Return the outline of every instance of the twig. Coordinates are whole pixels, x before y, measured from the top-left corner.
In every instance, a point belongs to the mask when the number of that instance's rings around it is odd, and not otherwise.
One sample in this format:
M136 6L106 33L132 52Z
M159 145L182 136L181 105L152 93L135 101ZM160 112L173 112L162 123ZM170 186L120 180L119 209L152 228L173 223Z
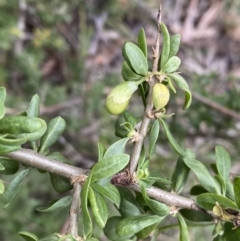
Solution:
M219 104L207 98L200 95L201 94L195 93L193 92L192 94L195 99L208 106L219 111L220 112L226 115L230 116L239 120L240 120L240 115L235 111L225 107L225 106Z
M2 155L32 167L39 168L48 172L63 176L72 180L76 180L82 175L86 175L89 171L63 163L62 163L41 155L34 151L26 149L21 149L17 151ZM169 206L174 206L179 208L183 208L192 209L198 211L204 211L196 205L192 199L175 194L159 189L155 187L150 187L147 191L148 195L153 198ZM135 184L127 186L136 191L140 191L139 185ZM76 185L76 193L80 191ZM74 207L73 210L77 210Z
M182 208L191 209L198 211L202 211L202 209L198 207L192 199L178 195L178 194L171 193L155 187L150 187L150 188L146 190L148 195L156 200L157 200L162 203L164 203L168 206L173 206ZM140 190L139 186L135 184L136 185L131 185L130 188L131 189L139 192Z
M145 114L143 118L141 126L139 132L139 141L135 143L131 157L130 164L129 168L130 174L133 174L137 166L140 155L142 148L145 136L147 135L148 128L151 120L148 116L148 113L152 110L153 106L152 99L152 93L154 82L155 81L153 77L149 80L149 90L147 100L147 104L145 110ZM158 31L157 37L155 45L155 48L153 48L153 66L152 71L155 72L157 71L158 67L159 52L160 46L160 31ZM160 5L157 18L158 27L160 28L161 18L161 5Z
M38 168L42 170L62 176L72 180L77 177L84 174L88 173L90 171L84 169L72 166L68 164L59 162L52 159L48 157L42 155L32 150L26 149L22 149L9 153L5 154L1 154L1 155L17 161L32 167Z
M71 234L74 238L78 238L78 224L79 214L80 204L80 200L81 184L80 183L76 183L74 184L73 193L73 198L71 206L70 213L69 224L67 234Z

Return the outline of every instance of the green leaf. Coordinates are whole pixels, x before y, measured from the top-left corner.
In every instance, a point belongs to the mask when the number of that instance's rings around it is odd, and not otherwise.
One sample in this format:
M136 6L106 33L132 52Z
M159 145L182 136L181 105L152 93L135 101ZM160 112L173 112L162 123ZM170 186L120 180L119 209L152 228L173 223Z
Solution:
M26 116L18 115L16 116L8 116L1 119L0 120L0 131L2 135L0 137L0 144L3 145L17 146L25 143L28 141L33 141L39 139L45 132L47 127L45 121L39 118L31 118Z
M138 163L137 171L139 171L142 167L145 162L146 158L146 152L144 147L143 145L141 152Z
M128 131L122 126L121 125L121 124L126 122L126 120L124 116L124 113L126 110L124 112L119 115L115 123L115 136L122 138L123 138L127 137L128 133Z
M105 152L106 150L106 148L104 146L101 142L97 142L98 150L98 162L102 160Z
M214 224L214 229L213 227L212 235L213 237L220 236L224 234L223 226L222 222L218 222Z
M160 219L160 222L157 222L149 226L148 226L137 233L136 235L138 238L139 239L144 239L150 236L154 231L158 225L161 221ZM160 218L163 219L163 217Z
M73 187L73 185L71 184L69 179L65 177L60 176L52 173L48 173L50 174L51 183L54 189L58 192L66 192L72 189Z
M124 113L123 112L126 121L124 122L129 122L134 128L137 123L138 123L138 119L133 116L129 111L125 110Z
M117 232L120 236L124 236L136 234L137 233L145 228L154 224L158 224L161 220L161 217L157 216L158 215L141 214L141 215L129 217L124 219L120 221L117 227Z
M142 77L142 76L135 73L131 68L126 61L123 61L122 65L122 69L121 72L122 76L125 81L139 81Z
M187 83L183 77L176 73L170 73L166 75L169 75L167 76L174 80L175 84L181 89L185 91L185 101L183 106L183 110L184 109L190 108L189 107L192 101L192 96L191 92Z
M196 198L196 204L201 207L208 210L212 210L213 208L216 204L217 201L223 209L227 208L231 208L237 210L238 210L238 208L236 204L231 200L223 196L213 193L205 193L198 195Z
M126 42L123 47L123 51L122 52L123 56L127 61L130 65L134 71L136 73L143 76L146 76L148 72L148 66L147 59L141 49L136 45L130 42Z
M0 101L0 119L2 119L4 117L5 113L5 106L3 101L1 99Z
M190 241L190 239L187 226L185 221L183 217L178 213L177 216L180 228L180 235L179 240L182 241Z
M183 158L184 161L187 166L194 172L198 179L198 180L203 187L210 192L216 193L220 194L221 192L220 188L218 184L214 178L211 175L207 169L201 162L191 158Z
M129 139L130 138L124 138L122 139L121 139L110 146L107 150L104 155L104 159L106 159L108 157L112 157L114 155L123 154L125 151L125 147Z
M90 174L86 180L83 186L82 185L81 196L80 194L81 200L82 217L83 223L82 221L83 238L85 239L91 237L92 233L92 221L89 213L88 206L88 196L90 184L91 182L92 174Z
M161 203L155 200L149 198L143 185L141 185L141 192L146 203L149 207L154 213L155 214L161 217L163 217L169 214L170 210L168 206L167 206L163 203Z
M159 118L159 120L163 126L167 137L168 139L168 140L173 148L179 155L184 157L185 155L186 157L186 154L184 150L182 150L176 141L173 137L165 121L161 118Z
M39 241L38 237L34 234L27 232L23 231L18 233L24 240L29 241Z
M156 145L157 140L159 135L160 125L158 120L155 120L151 128L150 134L149 145L149 158L151 159L154 153L155 153Z
M184 187L186 183L188 177L189 171L190 170L188 166L184 163L183 158L184 157L179 157L176 165L172 175L171 182L171 189L176 193L180 193Z
M104 229L103 228L104 233L107 237L109 240L116 241L125 241L129 239L134 235L132 234L125 236L119 236L116 231L116 227L118 226L119 222L123 220L123 218L119 216L114 216L110 218L109 218Z
M16 173L18 171L19 167L19 163L16 161L9 159L5 157L0 157L0 163L4 168L4 170L2 170L1 169L0 174L8 175L12 175Z
M36 209L37 211L42 212L51 212L56 210L60 210L64 208L69 206L71 204L72 200L72 196L68 195L69 196L66 196L56 201L53 202L55 203L51 203L51 205L47 207L40 207Z
M120 193L121 197L121 201L119 211L122 216L125 217L137 216L141 214L138 203L132 193L132 192L125 188L118 187L118 189Z
M41 139L39 152L42 153L49 147L55 143L62 134L65 129L66 125L66 123L64 119L60 117L56 117L49 122L46 133L45 133Z
M195 195L196 196L203 193L207 193L208 191L200 185L195 185L191 187L190 191L190 195Z
M240 228L238 228L234 229L234 227L232 223L226 222L225 221L224 228L226 239L226 241L235 241L240 240Z
M125 154L118 154L120 155L116 155L109 157L104 157L104 159L94 165L91 171L92 177L92 181L97 181L97 180L111 176L116 173L120 171L128 164L129 160L129 155Z
M3 182L0 178L0 195L2 195L5 191L5 187Z
M103 186L100 185L96 183L92 183L91 185L93 188L95 190L101 194L105 197L107 198L117 206L118 209L120 205L120 195L118 189L113 185L109 183L108 183Z
M0 119L1 119L4 117L5 113L5 107L4 103L6 98L6 89L4 87L0 87Z
M104 228L107 221L108 215L108 208L106 203L102 195L97 192L95 192L90 186L88 196L90 204L92 209L93 215L97 224L100 226L98 227Z
M27 111L27 116L30 117L37 117L39 116L40 108L40 102L39 97L37 94L33 96L29 105L29 107ZM31 145L33 150L37 151L37 145L36 141L31 141Z
M63 235L62 234L54 233L56 234L47 235L49 236L45 237L39 241L60 241L63 239L59 238ZM76 241L74 240L66 240L69 241ZM66 237L65 235L63 238ZM64 241L66 241L65 239Z
M226 196L233 200L235 200L234 190L233 185L230 179L228 181L227 179L226 186Z
M238 207L240 210L240 177L236 177L234 180L234 188L235 200Z
M4 207L8 206L8 205L13 199L16 195L24 179L28 173L29 172L29 168L28 168L19 172L10 183L7 188L5 192L1 197L0 195L0 200L1 206L3 205Z
M224 179L223 181L223 178L218 174L214 176L215 180L217 181L219 185L221 190L221 193L224 197L226 193L226 183Z
M193 210L187 209L182 209L178 211L180 212L180 213L187 221L199 223L203 223L207 222L212 223L213 221L212 217L206 213Z
M170 48L170 36L167 28L164 23L161 23L161 30L163 37L163 43L161 55L160 64L160 69L162 70L165 65L167 62L169 58Z
M7 96L6 91L5 87L0 87L0 100L4 103L6 99L6 94Z
M176 35L170 37L170 49L169 58L171 58L171 57L176 55L179 49L181 39L181 35L180 34L176 34Z
M4 154L19 150L20 148L21 150L21 145L17 145L13 146L4 145L0 144L0 154Z
M138 46L142 51L145 57L147 58L148 56L147 50L147 46L145 32L143 28L141 28L138 35Z
M179 67L181 63L181 60L176 56L174 56L170 58L169 59L162 69L163 72L166 73L171 73L177 70Z
M224 148L220 146L216 146L215 150L216 154L216 163L218 172L225 184L226 187L226 183L229 178L229 176L231 165L231 161L228 153Z
M72 185L71 185L69 180L66 178L59 176L55 174L53 174L52 181L54 180L54 184L56 188L56 190L62 190L63 193L66 189L67 191L72 189ZM56 161L69 164L69 160L59 152L54 152L47 155L47 156ZM39 171L42 172L42 170ZM51 178L51 173L50 176ZM59 180L59 184L58 182ZM62 189L61 187L62 185Z
M32 98L30 102L29 107L27 112L27 116L30 117L37 117L39 116L40 102L39 97L36 93Z

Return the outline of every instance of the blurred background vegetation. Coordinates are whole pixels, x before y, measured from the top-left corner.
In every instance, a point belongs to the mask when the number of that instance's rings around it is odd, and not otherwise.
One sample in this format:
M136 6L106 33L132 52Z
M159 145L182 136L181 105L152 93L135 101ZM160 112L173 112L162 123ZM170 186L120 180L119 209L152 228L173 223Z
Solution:
M149 56L151 60L151 46L155 44L157 26L155 21L160 1L154 0L87 0L47 0L0 0L0 85L7 87L7 114L15 114L27 109L30 99L35 93L39 94L41 101L41 116L47 120L60 114L67 122L67 128L54 149L60 151L75 165L89 168L97 159L97 141L101 141L107 146L117 140L113 132L116 117L108 114L104 107L104 102L106 95L112 87L121 82L121 47L126 40L134 41L141 27L145 28L149 50ZM198 159L210 164L214 159L213 149L217 143L223 146L229 151L233 161L238 161L240 150L240 103L239 99L240 87L240 24L240 2L236 0L170 0L166 1L162 0L162 19L172 34L181 33L182 43L178 56L182 59L181 71L193 91L193 102L189 110L182 112L183 92L179 91L176 95L172 93L172 99L166 112L175 114L169 121L170 128L183 147L187 147L195 151ZM41 237L63 230L67 217L67 212L49 214L36 212L36 207L45 206L50 199L62 197L52 189L47 174L37 175L36 170L32 171L15 200L8 208L0 213L0 240L5 241L9 240L20 241L16 233L23 230L35 233ZM166 175L170 174L177 158L168 144L167 145L164 133L160 137L156 155L153 161L152 168ZM201 230L201 237L197 231L191 232L191 240L207 240L209 233ZM177 240L178 233L177 231L160 235L160 240ZM130 107L136 115L142 116L142 109L135 109L133 104L138 102L137 96ZM8 182L13 177L2 177Z

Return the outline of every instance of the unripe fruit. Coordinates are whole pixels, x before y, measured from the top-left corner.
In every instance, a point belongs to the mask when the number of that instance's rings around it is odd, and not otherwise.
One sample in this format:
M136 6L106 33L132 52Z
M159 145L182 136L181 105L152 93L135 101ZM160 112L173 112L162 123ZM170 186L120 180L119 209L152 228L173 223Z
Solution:
M154 85L153 90L153 103L156 110L159 110L163 108L167 105L168 101L169 101L170 95L169 89L165 85L161 83L158 83Z
M127 107L129 103L129 101L132 95L137 89L140 82L132 81L126 81L128 82L124 82L112 89L111 91L108 95L106 101L106 107L109 112L114 115L117 115L123 112Z

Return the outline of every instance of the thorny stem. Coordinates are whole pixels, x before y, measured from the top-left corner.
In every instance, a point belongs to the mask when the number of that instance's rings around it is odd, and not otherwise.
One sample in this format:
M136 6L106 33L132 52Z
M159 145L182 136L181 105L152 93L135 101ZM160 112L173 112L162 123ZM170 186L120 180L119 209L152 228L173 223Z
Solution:
M131 157L130 161L129 170L131 175L134 175L133 174L136 169L142 148L144 140L147 134L148 129L151 119L148 115L152 109L153 108L152 97L152 92L155 80L155 77L151 77L149 81L148 80L149 85L149 89L145 111L145 116L144 114L143 118L139 131L139 141L135 143ZM153 49L153 65L152 72L156 72L158 69L159 52L160 48L160 29L157 34L157 38L156 41L155 46ZM158 28L159 28L161 21L161 5L160 5L157 18Z
M34 151L26 149L22 149L15 151L7 154L1 155L7 157L32 167L39 168L48 172L59 175L63 176L72 180L77 179L79 176L84 175L90 171L86 170L53 160L38 153ZM146 191L150 197L155 199L169 206L176 206L180 208L184 208L191 209L198 211L202 210L198 207L196 205L192 199L175 194L159 189L155 187L151 187ZM139 185L135 184L131 184L133 185L127 186L131 189L136 191L140 191ZM77 184L76 188L79 188Z
M71 180L75 180L73 179L89 172L89 170L87 170L72 166L68 164L59 162L52 159L48 157L42 155L32 150L22 148L22 149L10 153L4 154L1 155L22 163L32 167L38 168L42 170L62 176L67 178Z
M71 206L70 213L69 224L67 234L71 234L74 238L78 238L78 225L80 204L80 200L81 184L79 183L75 183L73 189L73 198Z

